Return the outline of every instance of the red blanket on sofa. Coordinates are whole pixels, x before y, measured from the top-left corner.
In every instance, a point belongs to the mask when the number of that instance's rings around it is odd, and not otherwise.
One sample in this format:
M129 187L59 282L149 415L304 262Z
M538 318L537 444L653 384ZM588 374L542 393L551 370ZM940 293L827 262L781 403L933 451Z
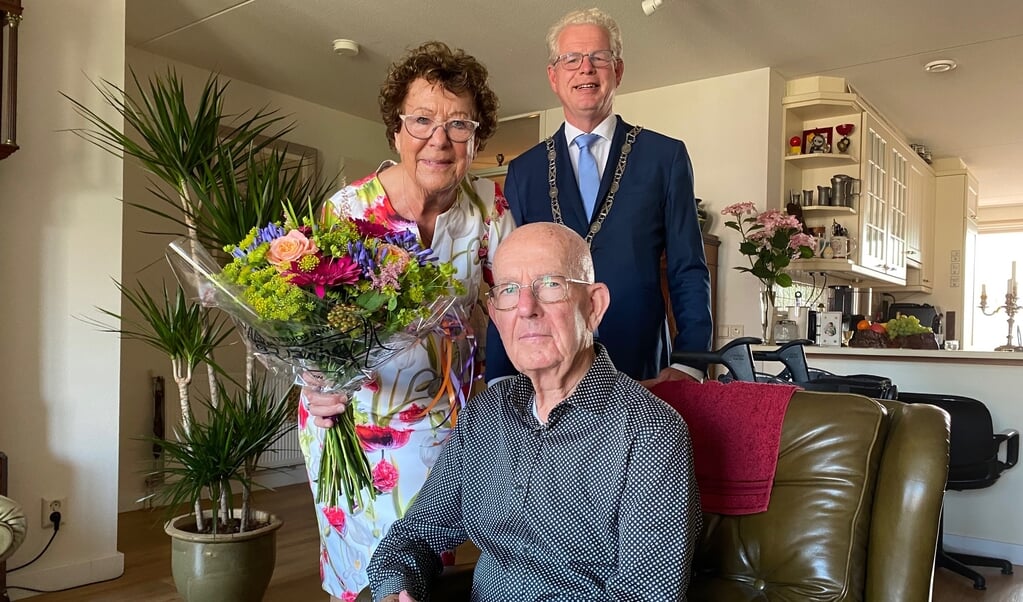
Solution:
M782 425L789 401L798 386L742 382L720 383L712 380L702 384L686 381L667 381L654 386L652 392L677 410L686 421L693 441L695 472L700 491L702 507L705 512L732 515L751 514L767 510L777 464Z

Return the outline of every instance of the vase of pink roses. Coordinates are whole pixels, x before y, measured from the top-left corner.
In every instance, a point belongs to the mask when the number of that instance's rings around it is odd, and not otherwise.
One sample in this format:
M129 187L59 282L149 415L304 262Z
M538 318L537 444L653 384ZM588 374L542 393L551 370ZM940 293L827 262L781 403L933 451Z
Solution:
M725 221L725 226L739 232L741 239L739 250L749 260L749 267L737 266L736 270L750 273L760 281L761 287L760 294L762 338L765 343L771 340L770 328L775 305L775 287L787 288L793 285L792 277L786 272L793 259L813 257L814 237L804 233L802 225L796 217L775 209L770 209L759 213L754 202L743 202L728 206L720 212L735 219Z

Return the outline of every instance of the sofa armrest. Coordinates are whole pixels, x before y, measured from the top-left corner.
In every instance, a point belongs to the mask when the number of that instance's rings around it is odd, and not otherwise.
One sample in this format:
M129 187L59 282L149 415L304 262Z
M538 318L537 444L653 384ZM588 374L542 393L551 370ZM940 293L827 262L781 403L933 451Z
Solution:
M891 416L884 458L880 469L873 506L867 568L867 589L863 599L880 602L929 599L933 576L933 560L937 544L941 510L949 459L949 418L946 412L935 406L923 404L905 404L893 401L882 401Z
M12 555L25 540L27 526L25 516L20 505L13 500L4 496L0 496L0 562L4 561Z

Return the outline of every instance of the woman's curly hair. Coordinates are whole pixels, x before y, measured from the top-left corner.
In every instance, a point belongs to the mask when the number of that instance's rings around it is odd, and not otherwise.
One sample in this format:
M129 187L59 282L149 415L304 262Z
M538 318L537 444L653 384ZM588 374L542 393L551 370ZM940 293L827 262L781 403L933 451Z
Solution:
M472 100L474 107L473 119L480 123L475 133L476 150L482 150L497 128L498 98L488 85L488 72L485 66L472 56L459 49L453 50L442 42L431 41L411 50L403 57L391 65L387 77L381 87L378 100L388 140L392 150L396 150L394 140L402 125L400 114L410 86L416 79L423 78L434 84L439 84L449 92L460 95L467 94Z

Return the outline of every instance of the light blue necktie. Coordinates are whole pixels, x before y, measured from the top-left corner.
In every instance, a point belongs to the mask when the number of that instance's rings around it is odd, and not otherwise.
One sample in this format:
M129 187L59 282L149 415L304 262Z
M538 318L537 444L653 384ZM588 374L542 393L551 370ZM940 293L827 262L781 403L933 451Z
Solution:
M600 138L599 134L590 133L577 136L572 142L580 149L578 168L578 184L586 215L587 220L592 218L600 184L599 171L594 157L589 147L595 141Z

